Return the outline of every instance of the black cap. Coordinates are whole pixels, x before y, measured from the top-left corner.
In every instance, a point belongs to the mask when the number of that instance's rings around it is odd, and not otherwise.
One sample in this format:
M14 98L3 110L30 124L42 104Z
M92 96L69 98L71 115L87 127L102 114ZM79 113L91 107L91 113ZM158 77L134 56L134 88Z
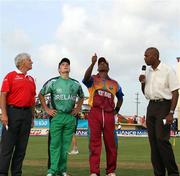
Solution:
M63 62L64 62L68 63L70 66L70 60L67 58L63 58L59 63L59 68L60 66Z
M101 62L105 62L109 67L109 64L105 58L104 57L100 57L98 60L98 66Z

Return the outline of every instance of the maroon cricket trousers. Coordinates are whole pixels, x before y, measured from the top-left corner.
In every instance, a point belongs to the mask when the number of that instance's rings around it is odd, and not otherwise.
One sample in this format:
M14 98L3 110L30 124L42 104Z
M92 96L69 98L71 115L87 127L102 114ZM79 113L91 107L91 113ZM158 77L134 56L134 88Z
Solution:
M89 159L90 167L90 173L95 173L100 176L100 157L102 145L102 133L105 146L106 154L106 159L107 163L106 170L106 174L110 173L115 172L116 167L117 155L117 150L116 146L114 130L115 130L115 126L114 113L113 111L109 112L106 112L106 109L104 109L92 107L89 113L88 117L89 131L90 141L89 145L90 155Z

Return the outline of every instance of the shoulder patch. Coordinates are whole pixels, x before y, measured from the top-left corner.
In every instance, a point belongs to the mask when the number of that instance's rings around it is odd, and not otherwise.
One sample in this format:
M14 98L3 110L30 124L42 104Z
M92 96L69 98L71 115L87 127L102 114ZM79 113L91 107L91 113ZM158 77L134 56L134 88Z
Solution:
M76 80L72 78L69 78L77 84L80 85L79 81Z
M43 86L47 86L45 85L52 83L50 82L55 82L59 77L60 76L52 78L45 82Z

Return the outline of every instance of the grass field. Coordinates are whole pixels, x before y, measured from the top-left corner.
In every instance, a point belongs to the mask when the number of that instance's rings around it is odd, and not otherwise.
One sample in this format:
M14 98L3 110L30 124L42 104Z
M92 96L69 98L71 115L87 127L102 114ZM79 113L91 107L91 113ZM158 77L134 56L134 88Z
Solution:
M150 150L148 140L147 138L128 138L120 137L119 140L118 153L117 172L117 176L152 176L153 174L151 165L150 160ZM30 137L29 143L23 168L23 176L45 176L47 169L46 164L47 166L47 137ZM88 149L88 137L78 137L77 139L78 143L78 147L81 154L75 155L69 155L68 162L68 172L73 176L89 176ZM173 148L179 168L180 166L180 138L176 138L176 144ZM103 148L101 156L101 176L105 176L105 153ZM171 143L173 140L171 138Z

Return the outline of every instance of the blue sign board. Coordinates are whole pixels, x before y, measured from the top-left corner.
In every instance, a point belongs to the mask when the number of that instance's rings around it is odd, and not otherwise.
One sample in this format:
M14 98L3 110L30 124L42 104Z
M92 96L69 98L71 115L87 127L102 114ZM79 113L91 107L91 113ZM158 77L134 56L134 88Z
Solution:
M34 119L34 127L37 128L49 128L49 119ZM79 119L78 121L78 125L77 128L79 128L83 129L81 128L85 129L86 128L87 130L88 126L88 121L87 120L83 120Z
M77 128L80 129L88 129L88 120L83 120L79 119L78 122Z
M147 130L116 130L117 135L120 136L147 136L148 134L147 135Z
M37 128L49 128L49 119L34 119L34 127Z

